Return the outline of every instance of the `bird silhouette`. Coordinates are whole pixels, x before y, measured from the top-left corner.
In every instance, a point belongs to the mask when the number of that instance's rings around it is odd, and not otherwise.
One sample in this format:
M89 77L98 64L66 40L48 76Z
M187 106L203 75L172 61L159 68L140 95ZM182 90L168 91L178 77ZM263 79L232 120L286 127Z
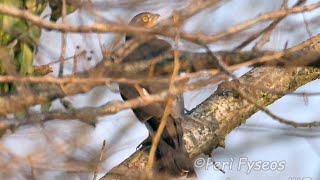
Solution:
M180 176L185 175L193 168L183 143L182 136L183 134L181 126L183 119L184 108L182 96L176 96L174 99L174 105L169 116L168 117L166 126L157 147L156 157L160 162L159 171L165 173L175 176ZM149 149L152 143L152 138L158 128L162 118L166 104L167 103L154 103L146 106L133 109L133 112L140 121L145 124L149 131L149 136L141 145L143 149ZM142 43L134 50L125 57L121 62L132 62L140 60L148 60L158 56L172 49L171 45L166 41L158 38L155 36L146 42ZM145 94L151 94L158 93L164 90L168 89L168 84L163 84L153 83L153 84L141 86L137 85L121 84L119 86L121 96L124 100L128 100L136 98ZM137 15L130 21L129 25L148 28L154 27L157 23L159 16L160 15L148 12L144 12ZM126 42L133 39L133 37L128 35L126 37Z

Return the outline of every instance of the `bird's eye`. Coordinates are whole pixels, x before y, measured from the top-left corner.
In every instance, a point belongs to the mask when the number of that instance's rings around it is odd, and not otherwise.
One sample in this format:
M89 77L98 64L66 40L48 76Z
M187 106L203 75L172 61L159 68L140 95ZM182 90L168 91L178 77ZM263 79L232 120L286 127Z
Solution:
M142 18L143 22L148 22L149 19L146 17L144 17Z

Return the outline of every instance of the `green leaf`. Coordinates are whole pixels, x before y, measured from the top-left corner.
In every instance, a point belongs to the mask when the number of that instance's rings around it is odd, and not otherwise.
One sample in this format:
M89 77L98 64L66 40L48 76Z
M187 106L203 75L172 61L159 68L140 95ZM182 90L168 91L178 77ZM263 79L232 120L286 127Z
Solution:
M36 27L37 26L32 26L28 32L29 39L30 38L33 40L31 41L38 42L39 38L41 34L41 32L40 28Z
M40 15L46 6L46 4L47 4L45 0L28 0L27 2L26 0L26 5L27 9L33 13L33 14Z
M13 24L17 23L16 22L16 19L12 17L6 16L2 16L1 26L0 27L2 31L6 32L10 32L13 26Z
M31 75L33 72L32 62L33 58L33 54L30 47L27 44L23 43L21 45L21 51L18 57L21 66L20 69L20 74L23 75Z
M17 18L9 17L11 16L1 15L1 19L0 26L1 31L8 32L10 32L11 29L16 22L19 21ZM9 0L2 0L1 3L2 4L8 5L20 8L22 4L22 1L20 0L13 0L15 1Z
M9 85L10 84L7 83L3 84L4 92L4 93L8 93L10 89Z

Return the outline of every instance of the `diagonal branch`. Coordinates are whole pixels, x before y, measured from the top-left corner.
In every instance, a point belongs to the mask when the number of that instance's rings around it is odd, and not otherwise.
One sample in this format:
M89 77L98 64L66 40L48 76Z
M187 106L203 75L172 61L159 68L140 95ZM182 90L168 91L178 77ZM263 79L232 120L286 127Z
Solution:
M251 116L256 112L260 110L258 107L239 96L228 83L237 84L236 82L231 81L220 84L216 92L205 101L196 107L189 116L189 120L183 123L184 136L183 137L190 158L194 158L202 153L209 154L213 151L212 150L220 146L224 147L224 140L227 134L237 127L244 123ZM320 77L320 69L311 67L305 68L296 68L262 67L258 67L250 71L240 78L240 82L260 85L264 88L274 89L278 91L288 92L292 92L301 86ZM115 179L125 177L122 175L131 175L133 170L135 174L145 168L148 157L146 152L141 150L136 152L130 157L122 163L114 168L102 178L103 180L108 179ZM260 105L265 106L269 105L284 95L264 92L253 87L240 87L241 91L245 93L258 101Z
M20 10L16 8L6 5L0 4L0 13L19 18L23 18L37 26L44 28L49 29L55 30L63 32L92 33L104 33L109 32L124 33L132 35L137 35L141 34L150 35L162 35L170 37L175 37L175 32L168 30L163 30L162 28L158 31L121 24L113 23L107 23L91 25L76 26L72 25L60 24L41 19L41 18L26 11ZM284 17L290 14L294 14L307 11L311 11L316 9L320 7L320 2L309 5L298 6L290 9L283 9L279 11L267 13L262 15L243 23L239 24L228 29L221 33L214 35L207 35L200 33L181 33L181 38L189 41L204 44L211 43L219 40L247 29L261 22L268 21ZM216 0L212 1L203 1L198 1L197 6L190 6L190 10L184 9L179 11L182 17L189 17L193 15L203 9L212 6L216 5L220 1ZM173 21L169 20L159 24L162 25L166 26L168 25Z
M22 111L34 105L48 102L54 99L81 93L85 93L98 86L113 82L131 83L135 83L138 81L129 81L120 78L142 73L149 68L148 63L144 62L144 64L122 64L124 65L106 63L102 63L88 72L80 73L75 76L80 77L95 77L96 81L92 81L89 83L80 83L84 81L79 80L74 82L68 81L67 77L63 80L51 80L59 84L38 83L34 84L30 87L31 91L26 94L12 94L14 95L0 97L0 115L5 115L11 113ZM222 58L232 62L227 64L235 64L227 68L230 70L234 70L238 68L268 61L281 59L290 66L301 66L310 64L319 66L320 33L315 36L283 52L267 53L246 52L242 53L221 53ZM180 57L181 65L181 70L187 70L191 68L197 71L201 70L201 69L214 68L214 63L212 62L207 54L194 54L187 54L187 57ZM160 67L156 70L164 73L156 74L158 75L167 74L171 72L170 65L163 67L160 62ZM194 77L198 77L202 75L202 73L197 72L187 78ZM33 78L26 78L25 81L30 80L34 80L34 82L41 81L41 79ZM214 69L207 72L212 75L217 74L217 70ZM188 58L199 61L182 62ZM99 79L99 77L111 77L109 78L105 78ZM127 76L121 76L118 74L124 74ZM198 63L203 60L202 64ZM170 62L170 57L167 61ZM15 81L15 78L10 79Z

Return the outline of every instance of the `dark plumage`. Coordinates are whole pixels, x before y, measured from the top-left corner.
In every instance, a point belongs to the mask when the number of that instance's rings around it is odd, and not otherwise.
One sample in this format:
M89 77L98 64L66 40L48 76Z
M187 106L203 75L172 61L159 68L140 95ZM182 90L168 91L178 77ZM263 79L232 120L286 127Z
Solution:
M190 163L182 139L182 135L181 120L183 112L183 101L181 97L176 97L176 105L169 116L168 120L157 149L157 158L161 160L161 165L160 170L161 170L172 175L180 176L190 170ZM139 60L147 60L164 53L172 48L168 42L154 37L150 41L143 43L132 52L128 56L124 58L122 62L131 62ZM165 107L165 103L155 103L144 107L133 109L134 112L138 119L145 124L149 131L151 136L155 133L160 123ZM119 86L121 95L124 100L129 100L141 96L141 90L146 93L153 94L164 90L169 87L166 85L153 84L148 86L139 86L137 91L137 86L125 84L120 84ZM137 15L131 20L130 25L141 26L148 28L152 28L157 22L159 15L151 13L145 12ZM149 138L143 142L142 146L146 148L150 147L151 143L150 135ZM126 36L127 41L133 38L129 36Z

